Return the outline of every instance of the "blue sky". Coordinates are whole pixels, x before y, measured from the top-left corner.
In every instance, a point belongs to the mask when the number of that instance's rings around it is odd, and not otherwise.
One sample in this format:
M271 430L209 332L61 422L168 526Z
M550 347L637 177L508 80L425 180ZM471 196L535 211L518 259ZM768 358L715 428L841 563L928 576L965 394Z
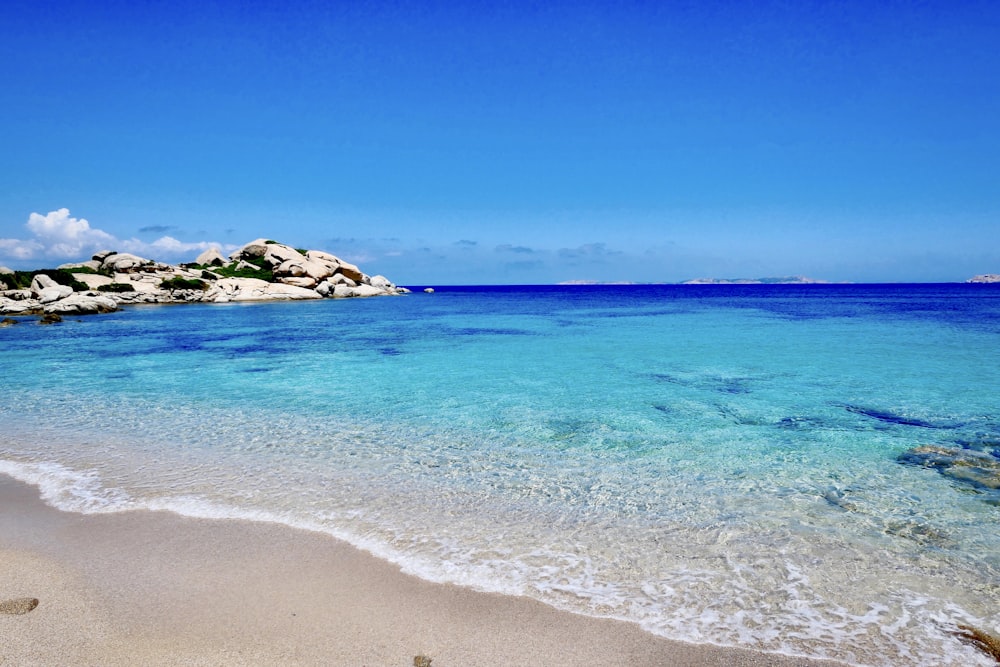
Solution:
M344 3L320 2L58 2L6 0L0 20L0 265L30 269L88 257L97 248L113 247L168 261L189 261L210 243L228 248L261 237L332 252L403 284L547 283L569 280L672 282L690 278L802 275L835 281L951 281L1000 270L1000 5L995 2L804 2Z

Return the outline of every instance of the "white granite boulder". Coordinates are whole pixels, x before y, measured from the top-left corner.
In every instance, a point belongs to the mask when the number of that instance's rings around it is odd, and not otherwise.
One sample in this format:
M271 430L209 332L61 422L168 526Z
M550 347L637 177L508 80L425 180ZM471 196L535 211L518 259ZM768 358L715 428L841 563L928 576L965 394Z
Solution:
M5 292L5 296L0 296L0 315L10 315L25 314L35 312L41 309L41 305L36 299L26 298L9 298L10 292Z
M234 261L249 259L255 259L263 256L267 251L267 245L266 239L261 238L246 244L235 251L230 255L230 259Z
M334 274L334 268L327 264L317 261L311 260L306 257L300 255L296 258L291 258L284 261L273 270L274 276L280 280L285 277L293 277L298 278L307 277L312 279L314 285Z
M365 297L386 295L390 292L366 284L362 284L352 287L340 284L335 286L333 296L339 298Z
M341 262L337 270L337 272L357 283L363 282L365 276L357 266L345 262Z
M49 303L43 305L43 311L47 314L51 313L63 315L68 314L90 314L110 312L118 310L118 303L110 297L91 292L78 292L60 300Z
M152 260L151 260L128 253L114 253L105 257L102 263L102 269L118 273L126 272L131 273L138 271L144 267L156 265Z
M208 288L203 296L203 301L222 303L233 301L297 300L322 298L315 290L279 283L271 283L255 278L226 278L217 281Z
M38 274L33 277L30 290L31 289L32 296L42 303L50 303L69 296L73 293L72 287L60 284L50 277L44 274Z
M212 247L198 255L194 263L201 266L221 266L227 263L227 261L218 248Z
M384 276L380 275L376 275L369 278L368 284L374 287L384 290L391 290L395 288L395 285Z

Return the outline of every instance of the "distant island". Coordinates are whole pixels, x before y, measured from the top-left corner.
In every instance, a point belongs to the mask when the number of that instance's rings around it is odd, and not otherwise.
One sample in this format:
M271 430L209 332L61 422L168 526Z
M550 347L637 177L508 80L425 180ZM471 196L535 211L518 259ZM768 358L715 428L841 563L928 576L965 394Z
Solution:
M266 239L258 239L242 246L227 258L216 248L205 251L190 264L170 265L134 255L107 250L97 253L89 261L33 271L16 271L0 266L0 315L41 315L52 320L64 315L110 312L124 304L157 303L220 303L244 301L291 300L397 295L410 292L380 275L368 276L358 267L324 251L300 249Z
M715 278L700 278L684 281L680 284L691 285L731 285L754 284L829 284L829 281L810 278L802 276L786 276L784 277L744 278L727 278L723 279Z
M973 277L965 282L972 283L1000 283L1000 274L981 274Z
M753 284L829 284L829 281L798 276L790 277L740 278L729 278L725 279L713 278L700 278L683 281L679 283L637 283L626 281L607 282L584 280L571 280L558 283L560 285L623 285L646 284L671 284L694 285L730 285Z

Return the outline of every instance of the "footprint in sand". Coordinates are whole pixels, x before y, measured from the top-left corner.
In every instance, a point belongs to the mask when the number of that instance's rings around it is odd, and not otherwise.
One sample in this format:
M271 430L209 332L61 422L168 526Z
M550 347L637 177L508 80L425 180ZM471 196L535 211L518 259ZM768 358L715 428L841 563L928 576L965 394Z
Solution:
M22 615L34 610L38 605L40 601L36 598L16 598L7 600L0 601L0 614L17 615Z

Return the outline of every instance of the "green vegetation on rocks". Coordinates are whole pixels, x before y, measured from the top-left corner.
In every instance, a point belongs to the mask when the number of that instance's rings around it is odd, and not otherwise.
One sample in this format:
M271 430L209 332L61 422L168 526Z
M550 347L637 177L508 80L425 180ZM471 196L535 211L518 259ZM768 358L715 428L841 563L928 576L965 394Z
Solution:
M126 292L134 292L135 288L131 284L125 283L111 283L96 287L98 291L119 293Z
M16 271L12 274L7 274L3 276L5 282L13 289L24 289L30 287L33 279L36 275L42 274L52 278L57 284L69 286L75 291L84 291L88 290L87 285L75 279L73 275L73 271L65 269L40 269L32 271Z
M206 290L208 286L206 282L198 279L189 279L177 276L172 278L163 280L160 284L161 289L174 290Z
M231 262L225 266L197 265L191 267L209 272L223 278L255 278L263 280L267 282L275 282L272 270L262 257L257 257L242 260L243 263L251 265L257 268L250 268L246 266L239 268L240 262ZM207 277L203 275L207 279L212 279Z

